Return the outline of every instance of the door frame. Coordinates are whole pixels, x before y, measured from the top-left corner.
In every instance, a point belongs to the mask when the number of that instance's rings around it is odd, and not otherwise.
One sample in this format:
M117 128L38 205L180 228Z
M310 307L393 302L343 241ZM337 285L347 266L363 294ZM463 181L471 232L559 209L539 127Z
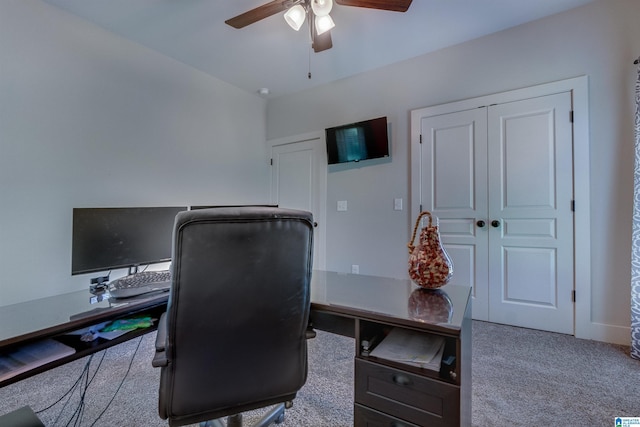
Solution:
M314 235L318 240L318 244L317 265L314 265L314 269L322 270L326 269L326 211L327 189L327 169L326 146L325 135L324 131L318 131L270 140L266 141L268 149L267 156L267 161L272 164L272 155L274 147L282 145L294 145L300 143L305 143L312 142L319 145L320 149L316 151L317 155L315 160L316 172L316 204L319 212L314 212L314 220L318 225L315 229ZM273 181L269 184L270 194L270 203L277 203L276 196L273 186ZM271 168L270 173L270 179L271 181L273 171Z
M591 321L591 278L590 197L589 109L588 104L588 76L581 76L573 78L514 90L443 104L417 109L411 111L411 160L411 217L414 222L420 212L421 177L420 160L420 148L421 118L456 112L480 107L567 92L571 93L573 116L573 186L575 207L574 218L574 288L575 292L574 315L574 335L578 338L602 340L612 332L602 329L598 330Z

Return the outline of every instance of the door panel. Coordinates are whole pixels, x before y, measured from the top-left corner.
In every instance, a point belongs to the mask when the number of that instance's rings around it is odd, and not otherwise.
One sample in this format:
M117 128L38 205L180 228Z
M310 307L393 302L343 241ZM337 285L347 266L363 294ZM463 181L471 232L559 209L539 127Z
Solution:
M523 238L523 237L532 239L539 238L557 238L557 220L550 218L546 218L526 219L522 218L520 219L503 219L502 225L503 229L503 239L519 238Z
M437 129L432 127L431 158L435 160L432 165L433 183L433 206L435 210L473 210L475 205L476 197L474 189L473 168L468 166L473 162L474 150L473 125L467 124ZM450 191L450 187L455 187L458 191Z
M284 150L283 147L274 147L273 153L275 178L277 181L276 189L278 206L309 211L313 212L314 208L313 191L313 176L314 164L313 151L309 149L289 151Z
M475 273L478 271L477 260L476 245L472 244L458 244L446 243L442 242L453 263L454 267L454 274L451 280L451 283L458 284L464 284L468 287L468 283L476 283Z
M501 155L500 169L501 187L501 200L503 207L528 209L534 207L553 208L555 204L554 171L554 160L555 148L553 142L553 116L549 110L543 110L532 113L518 114L507 113L501 116L495 111L500 109L493 106L490 110L490 127L494 130L497 123L492 120L500 120L500 144L490 151L490 156ZM502 110L512 108L513 103L502 107ZM500 152L496 152L495 148L499 148ZM491 156L490 163L494 160Z
M442 242L453 262L454 272L451 283L472 286L473 306L473 319L488 320L488 289L487 282L488 254L486 249L488 242L487 227L481 228L476 225L477 220L485 220L487 213L487 152L486 108L472 110L423 118L421 122L422 143L421 148L421 193L422 209L430 211L438 217Z
M503 249L503 282L504 282L502 299L511 303L550 307L557 305L557 297L551 286L539 286L542 284L555 283L556 257L556 251L548 248L528 248L511 247Z
M541 97L493 106L488 109L488 133L490 142L488 150L489 178L489 221L498 221L497 227L491 227L489 242L489 321L573 334L573 304L571 296L573 288L573 216L571 202L573 197L572 168L572 133L570 121L571 99L569 92Z

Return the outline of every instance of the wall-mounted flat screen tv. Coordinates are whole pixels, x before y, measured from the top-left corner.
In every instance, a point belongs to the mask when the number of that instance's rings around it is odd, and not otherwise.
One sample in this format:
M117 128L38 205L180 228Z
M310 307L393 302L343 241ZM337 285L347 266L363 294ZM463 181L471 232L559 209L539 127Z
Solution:
M328 159L329 164L345 163L385 157L389 157L389 148L387 126L387 117L381 117L375 119L349 124L339 126L326 129L326 140Z

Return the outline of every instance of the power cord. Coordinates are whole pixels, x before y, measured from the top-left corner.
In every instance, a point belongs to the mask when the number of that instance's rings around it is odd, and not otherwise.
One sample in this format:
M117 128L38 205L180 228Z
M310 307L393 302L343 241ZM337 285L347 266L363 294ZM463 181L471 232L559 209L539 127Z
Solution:
M38 414L48 410L52 408L68 396L67 400L64 404L54 422L54 425L58 423L67 406L70 402L74 392L77 390L83 378L87 379L92 361L95 355L92 354L88 359L84 366L84 367L78 378L71 387L71 388L52 404L40 410L34 411ZM90 380L86 381L85 390L95 377L106 355L106 350L102 352L102 356L94 373ZM82 392L80 406L84 405L84 394ZM68 425L73 419L72 417L67 424ZM74 415L78 412L77 408Z
M106 355L107 349L105 349L95 370L91 376L89 375L91 364L95 354L90 355L82 371L77 379L67 392L66 392L52 404L40 410L34 411L37 415L52 408L67 398L56 418L53 425L57 425L70 402L75 392L79 389L79 402L70 418L64 426L80 426L84 415L85 403L85 399L88 389L101 367ZM95 425L108 409L114 400L129 374L137 353L140 347L143 337L138 338L138 342L131 358L127 369L115 392L105 407L90 425L91 427Z
M102 411L90 426L93 427L96 423L108 409L115 398L120 389L124 383L131 369L134 360L142 341L143 337L144 336L140 336L137 344L133 354L131 358L126 372L116 390L110 400Z
M66 425L68 427L73 422L73 426L77 426L81 424L83 413L84 415L85 401L85 397L87 389L91 381L89 379L89 369L86 369L83 373L84 386L82 388L80 392L80 401L78 405Z

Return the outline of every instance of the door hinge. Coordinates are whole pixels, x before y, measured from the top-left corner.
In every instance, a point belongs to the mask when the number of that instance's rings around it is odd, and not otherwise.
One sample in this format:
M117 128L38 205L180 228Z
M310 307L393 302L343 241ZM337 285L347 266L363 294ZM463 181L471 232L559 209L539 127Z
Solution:
M419 144L422 144L422 134L420 134L419 137Z
M574 303L576 302L576 291L574 290L572 290L571 298Z
M419 211L422 212L423 208L422 204L420 204L419 207Z
M571 203L571 211L574 212L575 212L575 200L572 200Z
M569 116L570 122L573 123L574 121L574 112L575 111L571 110Z
M273 166L273 158L271 158L270 161L270 165Z

